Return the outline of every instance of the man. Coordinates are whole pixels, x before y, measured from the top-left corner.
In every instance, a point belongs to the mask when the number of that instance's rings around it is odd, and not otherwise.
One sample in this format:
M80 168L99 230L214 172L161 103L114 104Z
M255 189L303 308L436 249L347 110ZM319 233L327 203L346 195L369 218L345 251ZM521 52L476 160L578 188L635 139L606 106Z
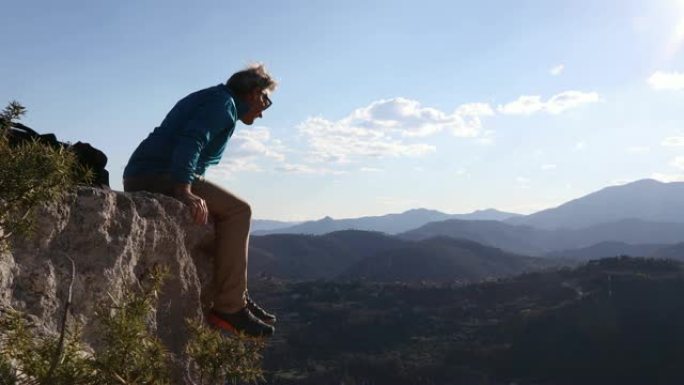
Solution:
M188 205L197 224L206 224L210 214L215 222L216 253L214 263L214 305L208 317L209 323L218 328L234 333L239 332L251 336L271 336L274 332L275 316L267 312L254 303L247 293L247 258L251 211L248 203L203 177L207 166L218 164L227 142L232 135L238 119L247 125L251 125L271 103L269 96L277 84L260 63L232 75L226 83L195 92L181 99L171 110L161 124L140 144L132 155L124 171L124 190L157 192L175 197Z

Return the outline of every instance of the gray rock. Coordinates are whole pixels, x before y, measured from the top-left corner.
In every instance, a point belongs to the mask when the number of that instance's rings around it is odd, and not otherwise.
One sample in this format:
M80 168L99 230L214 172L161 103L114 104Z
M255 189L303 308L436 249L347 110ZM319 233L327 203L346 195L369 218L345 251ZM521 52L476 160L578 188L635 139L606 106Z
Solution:
M182 352L187 341L185 319L201 317L209 306L212 258L203 250L209 249L213 238L212 226L199 226L192 223L189 212L181 202L166 196L148 193L127 193L82 187L76 193L69 195L64 203L44 206L38 216L34 235L29 238L15 241L9 250L0 255L0 305L11 306L41 320L44 330L54 332L58 330L71 276L71 257L76 266L71 313L83 326L83 340L93 348L97 348L98 334L93 318L96 305L110 296L119 296L124 285L136 285L137 279L157 263L169 267L170 277L164 282L153 324L160 338L174 355L179 371L183 364Z

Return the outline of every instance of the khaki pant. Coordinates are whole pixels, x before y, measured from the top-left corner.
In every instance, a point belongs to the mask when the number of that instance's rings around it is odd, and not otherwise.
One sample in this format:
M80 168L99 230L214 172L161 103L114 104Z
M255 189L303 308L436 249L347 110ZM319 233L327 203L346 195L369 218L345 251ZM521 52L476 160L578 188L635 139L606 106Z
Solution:
M214 293L214 309L223 312L231 313L236 312L246 306L248 246L251 216L251 209L248 203L217 185L198 176L192 184L191 191L205 200L210 214L215 222L215 247L213 283ZM124 178L124 190L128 192L137 191L146 191L160 193L172 196L174 182L167 176L142 176Z

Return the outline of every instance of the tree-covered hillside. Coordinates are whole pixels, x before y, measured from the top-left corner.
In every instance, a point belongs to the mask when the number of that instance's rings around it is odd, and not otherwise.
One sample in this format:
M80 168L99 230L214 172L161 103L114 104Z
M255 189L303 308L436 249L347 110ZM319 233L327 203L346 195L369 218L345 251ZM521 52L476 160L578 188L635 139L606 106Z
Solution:
M280 314L279 329L266 354L265 366L272 384L309 384L332 383L359 384L555 384L682 384L684 374L679 368L684 359L684 310L684 272L680 263L663 260L634 259L624 257L591 262L579 268L527 274L513 278L463 286L441 285L258 281L253 283L253 295Z

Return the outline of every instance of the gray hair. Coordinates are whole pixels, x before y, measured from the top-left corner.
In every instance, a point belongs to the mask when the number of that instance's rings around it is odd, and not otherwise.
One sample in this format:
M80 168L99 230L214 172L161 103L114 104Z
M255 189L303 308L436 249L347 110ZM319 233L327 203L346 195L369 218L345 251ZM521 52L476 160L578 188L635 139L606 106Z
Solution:
M256 89L263 90L274 91L277 86L277 83L266 70L264 64L260 63L255 63L243 70L235 73L227 80L226 85L238 96L242 96Z

